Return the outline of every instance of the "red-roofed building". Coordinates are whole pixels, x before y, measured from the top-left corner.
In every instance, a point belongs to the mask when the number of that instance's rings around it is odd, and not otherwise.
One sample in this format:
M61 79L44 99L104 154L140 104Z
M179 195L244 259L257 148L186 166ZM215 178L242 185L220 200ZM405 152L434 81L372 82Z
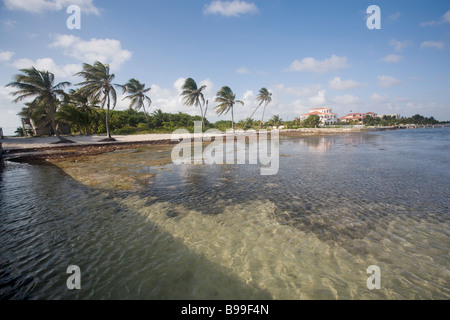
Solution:
M342 122L359 121L357 122L363 123L365 118L368 116L376 117L377 115L376 113L372 112L368 112L366 113L350 113L343 117L342 117L338 119Z
M331 108L316 108L311 110L310 109L309 113L301 115L300 119L303 120L307 119L309 116L314 115L318 115L320 119L321 124L327 125L330 124L332 125L337 123L337 114L333 113Z

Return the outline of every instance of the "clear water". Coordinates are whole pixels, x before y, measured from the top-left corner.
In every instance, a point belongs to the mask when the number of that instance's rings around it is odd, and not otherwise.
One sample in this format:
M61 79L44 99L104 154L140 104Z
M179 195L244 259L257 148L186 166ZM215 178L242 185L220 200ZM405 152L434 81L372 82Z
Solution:
M0 298L8 299L450 299L450 212L449 208L450 166L450 129L424 129L315 137L280 137L280 170L276 176L261 176L258 165L177 165L154 162L170 156L171 146L159 146L148 149L121 151L64 164L65 171L55 166L9 164L0 177ZM78 265L81 269L81 290L67 290L68 265ZM366 268L375 264L381 269L381 289L368 290ZM124 180L128 188L119 188ZM105 178L95 180L96 175Z

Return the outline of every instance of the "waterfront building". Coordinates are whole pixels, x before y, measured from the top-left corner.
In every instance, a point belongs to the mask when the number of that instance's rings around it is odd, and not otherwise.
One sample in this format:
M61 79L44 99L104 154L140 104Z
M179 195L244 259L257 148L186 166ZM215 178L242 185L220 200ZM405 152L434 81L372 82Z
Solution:
M327 108L323 107L325 108L316 108L309 111L309 113L301 115L300 119L303 120L307 119L309 116L314 115L318 115L320 119L321 124L324 125L333 125L337 123L337 114L332 112L332 108Z

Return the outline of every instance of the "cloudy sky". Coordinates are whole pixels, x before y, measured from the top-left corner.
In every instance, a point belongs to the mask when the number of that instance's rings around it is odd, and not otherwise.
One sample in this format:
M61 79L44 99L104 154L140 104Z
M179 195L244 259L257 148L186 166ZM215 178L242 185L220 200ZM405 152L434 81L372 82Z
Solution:
M152 88L150 95L153 101L150 111L160 108L164 111L197 114L198 110L183 106L179 97L179 90L185 78L190 77L207 86L206 95L213 107L215 93L224 85L229 85L246 106L236 106L235 113L237 120L250 116L255 105L255 98L260 88L267 87L273 94L273 100L267 111L267 118L277 114L284 120L291 120L312 108L329 106L341 117L349 112L375 112L381 114L398 113L406 117L417 113L443 120L450 120L450 1L353 1L231 0L227 1L207 0L136 0L128 1L106 0L0 0L0 125L6 134L12 134L20 124L18 113L23 105L12 103L11 89L4 87L21 68L33 67L54 72L57 82L69 81L75 84L82 80L72 75L81 70L82 62L92 63L97 60L109 64L116 76L116 82L122 84L131 78L136 78ZM369 16L367 8L375 3L381 10L381 29L368 30L366 22ZM81 10L81 29L69 29L67 7L77 5ZM221 119L211 109L207 116L212 122ZM127 108L126 104L120 100L117 109Z

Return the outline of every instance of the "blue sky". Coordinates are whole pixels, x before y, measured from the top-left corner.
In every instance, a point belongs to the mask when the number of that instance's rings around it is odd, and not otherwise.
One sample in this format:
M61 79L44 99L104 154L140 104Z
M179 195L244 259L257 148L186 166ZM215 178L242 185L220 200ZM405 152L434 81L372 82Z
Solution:
M198 109L183 106L178 91L187 76L207 86L206 94L211 106L206 117L212 121L230 118L227 114L219 118L213 110L215 93L224 85L229 85L245 105L235 107L235 117L239 120L251 115L259 89L266 86L273 94L273 101L266 111L266 120L277 113L284 120L291 120L313 108L328 106L341 117L351 111L410 116L417 113L443 120L450 120L450 94L448 88L450 81L450 1L351 1L233 0L223 1L201 0L136 0L126 1L104 0L0 0L0 125L6 134L12 134L20 124L18 113L23 105L11 103L11 89L4 87L20 69L33 66L54 72L57 82L69 81L75 84L82 80L72 75L80 70L83 62L92 63L97 60L110 64L117 83L122 84L133 77L153 88L150 93L153 102L150 111L160 108L164 111L198 114ZM369 30L366 25L368 15L365 10L371 5L377 5L381 10L381 30ZM66 11L71 4L81 7L81 29L68 30L66 22L70 15ZM128 105L120 100L116 109L124 109Z

